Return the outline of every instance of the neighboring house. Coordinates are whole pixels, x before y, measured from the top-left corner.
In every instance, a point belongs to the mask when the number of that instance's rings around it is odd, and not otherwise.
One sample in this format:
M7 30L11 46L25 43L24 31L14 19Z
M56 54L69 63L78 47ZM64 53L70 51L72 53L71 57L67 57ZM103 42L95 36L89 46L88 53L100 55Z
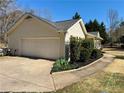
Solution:
M90 38L92 38L94 42L94 47L98 49L101 49L102 45L101 44L102 39L103 40L100 36L100 35L98 31L93 31L95 32L91 31L93 32L87 32L90 34L89 37ZM91 35L92 35L92 36L91 37Z
M38 17L29 13L26 13L17 20L16 22L10 29L7 33L8 39L8 47L14 50L15 54L20 56L24 55L23 56L37 57L51 59L57 59L63 57L65 57L65 47L68 42L69 44L70 38L71 36L83 38L82 39L88 38L92 38L97 39L97 37L91 34L87 33L86 29L82 20L83 19L70 20L54 22L49 21Z

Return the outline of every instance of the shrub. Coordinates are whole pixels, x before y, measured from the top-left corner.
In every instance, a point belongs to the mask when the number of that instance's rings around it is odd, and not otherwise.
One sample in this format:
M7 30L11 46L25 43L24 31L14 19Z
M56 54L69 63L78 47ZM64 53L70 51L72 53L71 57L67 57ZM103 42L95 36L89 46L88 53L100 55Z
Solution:
M80 52L80 61L85 61L89 59L91 54L91 51L89 49L83 48L82 48Z
M80 51L81 43L81 39L80 39L76 37L72 37L71 35L70 42L70 59L72 63L77 61L78 59L79 61L80 55Z
M124 45L121 45L121 48L124 48Z
M124 36L121 36L120 39L120 41L123 45L124 43Z
M99 58L103 55L102 54L101 50L97 49L93 49L92 53L91 54L91 58Z
M65 59L68 60L69 60L69 59L70 55L69 57L70 53L70 46L67 42L65 45Z
M83 47L87 49L93 49L94 48L94 44L93 40L89 39L84 39L86 40L82 40L81 45Z
M87 55L91 54L92 51L94 47L94 43L93 40L89 39L87 39L83 40L77 37L72 37L71 35L70 42L70 60L72 63L80 60L81 59L82 61L82 56L80 55L84 55L85 57L85 54L82 54L81 51L85 51L86 52L87 51L89 52L88 53ZM82 48L87 49L89 50L82 50ZM84 60L88 58L87 57L85 58L84 56ZM80 58L80 56L81 56L81 57ZM89 57L90 56L88 56L88 57Z
M56 72L60 71L67 70L71 69L71 64L70 66L69 62L64 59L58 59L53 65L52 72Z

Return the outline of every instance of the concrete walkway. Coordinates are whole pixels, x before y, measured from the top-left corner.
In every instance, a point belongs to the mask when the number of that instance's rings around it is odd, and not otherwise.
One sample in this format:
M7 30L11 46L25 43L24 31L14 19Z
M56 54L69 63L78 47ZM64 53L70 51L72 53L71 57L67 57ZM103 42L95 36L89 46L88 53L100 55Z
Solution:
M76 82L80 80L82 78L93 74L97 72L102 70L103 69L112 62L113 62L114 58L114 56L107 54L105 54L104 57L93 63L84 67L80 68L79 70L69 71L61 72L53 73L52 75L54 79L55 89L58 90L56 89L61 89L65 87L66 86L71 85L71 84Z

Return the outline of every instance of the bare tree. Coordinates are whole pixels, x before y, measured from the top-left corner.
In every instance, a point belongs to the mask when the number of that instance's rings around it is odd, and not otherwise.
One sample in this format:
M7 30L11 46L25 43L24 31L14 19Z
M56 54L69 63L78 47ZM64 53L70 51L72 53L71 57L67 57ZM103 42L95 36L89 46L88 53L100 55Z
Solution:
M108 14L108 18L109 24L110 28L109 26L110 32L110 36L113 44L113 36L114 38L113 33L118 27L120 22L119 16L117 11L112 9L109 9Z
M24 12L28 12L36 15L46 19L48 20L52 20L52 15L50 11L48 10L50 9L35 9L28 6L28 8L26 7L27 8L23 7L21 10Z
M0 41L5 44L7 43L7 41L5 37L6 34L5 34L11 26L13 23L14 25L14 23L18 16L20 16L20 14L21 12L17 10L17 9L14 4L15 0L0 0Z

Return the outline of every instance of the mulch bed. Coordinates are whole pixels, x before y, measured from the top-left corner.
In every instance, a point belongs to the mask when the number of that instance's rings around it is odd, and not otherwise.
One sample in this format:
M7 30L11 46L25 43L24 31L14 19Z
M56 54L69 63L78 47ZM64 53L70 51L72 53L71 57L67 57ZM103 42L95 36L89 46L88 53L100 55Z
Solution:
M95 59L91 59L91 58L88 60L84 62L76 62L72 64L74 70L75 69L76 69L87 65L97 60L102 57L103 57L103 55L100 57Z

